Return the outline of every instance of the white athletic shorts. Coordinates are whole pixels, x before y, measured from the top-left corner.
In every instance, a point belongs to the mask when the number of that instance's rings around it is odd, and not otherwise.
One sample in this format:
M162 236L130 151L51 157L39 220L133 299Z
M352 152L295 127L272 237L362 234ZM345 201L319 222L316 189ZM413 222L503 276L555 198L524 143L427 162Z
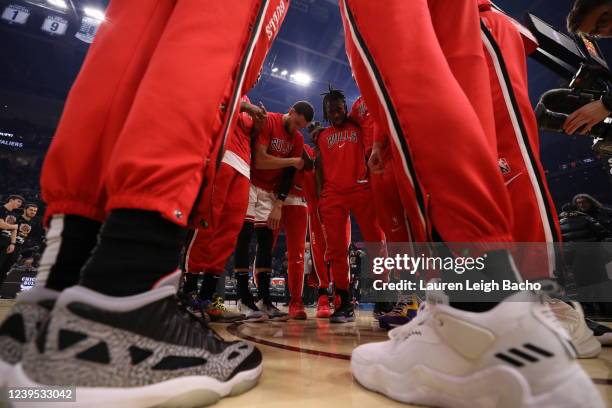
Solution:
M245 220L249 222L254 222L255 226L266 225L269 216L272 210L273 204L276 199L276 194L265 190L251 184L249 192L249 202ZM298 205L302 206L306 206L305 198L293 195L289 195L286 199L283 205L286 206Z

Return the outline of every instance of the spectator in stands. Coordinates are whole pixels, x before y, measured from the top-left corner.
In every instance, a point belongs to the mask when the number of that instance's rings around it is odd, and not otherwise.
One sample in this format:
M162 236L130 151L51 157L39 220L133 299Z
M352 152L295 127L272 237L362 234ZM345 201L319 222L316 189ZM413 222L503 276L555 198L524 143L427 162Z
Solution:
M607 230L608 234L612 236L612 209L603 206L603 204L593 197L591 195L582 193L583 194L578 194L573 198L572 203L577 210L588 215L593 218Z

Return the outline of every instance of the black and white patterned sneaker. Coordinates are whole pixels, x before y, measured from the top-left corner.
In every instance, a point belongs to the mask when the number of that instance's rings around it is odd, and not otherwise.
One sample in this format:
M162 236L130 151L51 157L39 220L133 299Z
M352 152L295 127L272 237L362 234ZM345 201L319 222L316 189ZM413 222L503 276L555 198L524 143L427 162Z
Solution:
M42 287L35 287L30 290L20 293L17 297L15 303L8 313L5 319L0 324L0 386L4 386L12 372L14 366L21 361L24 347L30 340L34 338L39 327L49 315L58 296L59 292Z
M148 292L133 296L120 298L103 295L80 286L67 289L60 295L50 316L34 341L28 344L21 363L16 366L8 383L8 387L76 386L77 402L53 403L58 407L195 407L213 403L223 397L244 392L255 385L262 371L262 356L258 349L243 341L228 342L223 340L199 318L186 311L177 300L175 284L168 281ZM29 403L28 407L45 406Z

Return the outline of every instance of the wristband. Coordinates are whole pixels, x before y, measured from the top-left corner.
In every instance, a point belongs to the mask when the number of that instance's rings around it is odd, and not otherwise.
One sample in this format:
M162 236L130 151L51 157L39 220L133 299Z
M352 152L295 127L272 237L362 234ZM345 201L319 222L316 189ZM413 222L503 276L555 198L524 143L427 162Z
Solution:
M605 108L610 112L612 112L612 95L608 94L604 94L600 99Z

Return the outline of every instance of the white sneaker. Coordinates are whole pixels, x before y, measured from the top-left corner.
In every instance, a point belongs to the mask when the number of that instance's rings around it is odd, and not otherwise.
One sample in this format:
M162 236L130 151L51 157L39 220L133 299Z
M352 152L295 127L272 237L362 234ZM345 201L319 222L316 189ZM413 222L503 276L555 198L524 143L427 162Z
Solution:
M563 301L554 299L546 299L551 309L554 313L563 328L567 331L574 346L577 352L578 358L595 358L601 353L601 343L595 337L592 330L587 326L583 310L580 304L576 302L571 302L571 306L567 303Z
M286 321L290 319L289 314L281 311L277 308L271 303L266 303L263 299L257 302L257 307L264 313L268 316L268 319L275 321Z
M246 318L245 320L249 322L262 322L268 319L268 315L262 311L256 306L254 302L244 302L240 300L238 302L238 309L239 313L244 314Z
M409 323L389 332L390 341L359 346L352 352L351 369L357 381L367 388L403 402L437 407L496 408L604 408L604 403L590 379L575 360L575 353L567 335L561 327L548 306L532 293L518 293L489 311L481 313L464 312L444 304L423 304L416 317Z

